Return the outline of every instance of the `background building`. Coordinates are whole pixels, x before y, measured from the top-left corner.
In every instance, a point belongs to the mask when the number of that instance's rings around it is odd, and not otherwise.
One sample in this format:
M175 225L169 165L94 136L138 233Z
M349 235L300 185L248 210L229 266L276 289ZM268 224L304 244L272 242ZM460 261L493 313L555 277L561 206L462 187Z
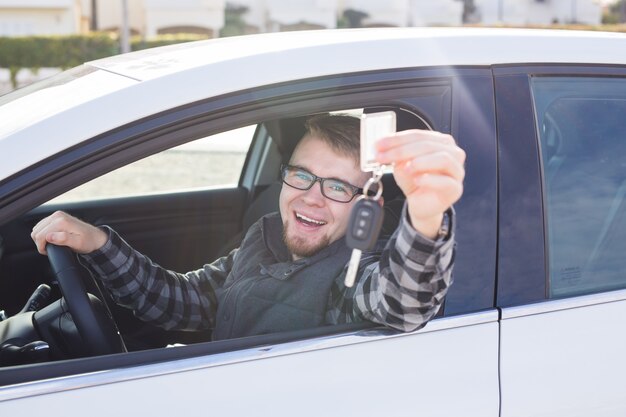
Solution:
M224 24L224 12L226 5L225 0L127 0L129 25L132 34L150 38L160 34L185 33L203 34L209 37L217 37ZM113 31L117 32L122 24L122 0L81 0L83 4L84 18L90 21L94 30ZM96 14L92 13L95 8ZM92 8L95 2L96 7Z
M124 1L127 5L129 33L149 39L162 34L186 33L199 34L210 38L255 33L345 27L461 26L464 22L488 25L549 25L553 23L576 23L599 25L602 19L602 6L613 0L0 0L0 37L14 37L40 35L66 35L86 33L90 31L107 31L121 33ZM41 65L36 68L0 68L0 95L62 70ZM621 18L626 16L626 1ZM129 45L124 36L121 45Z
M229 12L242 26L237 33L249 33L364 26L457 26L463 23L464 5L473 5L470 21L477 24L544 25L555 23L579 23L596 25L601 23L602 11L601 0L347 0L127 0L130 33L148 38L161 34L178 33L193 33L217 38L225 25L226 16ZM118 31L122 24L122 0L0 0L0 36L59 35L84 33L90 30Z
M601 23L602 15L602 6L598 0L473 0L476 7L476 21L486 25L490 25L499 23L517 25L548 25L554 23L579 23L597 25Z
M0 0L0 36L62 35L66 35L80 33L87 29L86 22L82 20L81 0Z

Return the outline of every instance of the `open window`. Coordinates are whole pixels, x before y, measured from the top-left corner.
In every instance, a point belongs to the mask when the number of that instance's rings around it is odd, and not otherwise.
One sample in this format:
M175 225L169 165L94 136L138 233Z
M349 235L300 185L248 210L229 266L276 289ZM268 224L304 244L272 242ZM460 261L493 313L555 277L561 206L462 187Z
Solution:
M251 224L264 214L275 210L280 189L279 165L288 160L303 131L302 122L308 115L326 112L341 112L356 108L368 111L393 109L397 111L399 129L426 128L452 133L453 122L463 127L465 120L453 120L451 82L448 78L400 81L364 84L361 78L342 77L342 91L310 89L310 83L294 84L291 89L301 93L286 95L281 87L261 89L255 93L253 101L245 94L193 104L188 108L158 115L92 139L83 147L75 147L37 167L48 175L32 176L30 193L12 208L19 214L0 226L0 234L5 240L5 255L0 264L0 306L11 315L19 311L32 292L42 280L55 288L46 258L35 254L29 230L37 221L55 210L63 209L91 223L111 225L133 246L167 268L179 271L188 271L227 253ZM167 332L138 321L126 310L110 305L127 348L128 353L58 360L31 366L15 366L3 369L1 385L128 367L171 366L183 370L186 366L172 361L201 361L227 371L229 363L239 370L257 356L295 359L306 363L321 350L328 354L346 352L365 341L386 341L391 357L399 357L410 338L364 323L326 327L212 342L210 332ZM251 136L247 150L242 148L238 157L242 165L235 181L227 185L204 184L178 186L174 189L122 192L117 195L67 200L53 199L95 179L117 174L115 170L131 170L130 179L140 182L135 167L152 160L163 161L169 153L192 148L194 139L223 138L225 132L246 130ZM488 338L493 339L495 315L489 314L439 320L417 336L432 337L434 344L422 344L429 357L442 349L434 333L458 326L475 329L489 327ZM463 274L457 275L459 290L454 296L453 314L481 310L473 304L480 298L465 296L467 286L473 283L475 267L463 268L463 263L490 264L468 255L459 258ZM402 196L390 175L385 180L385 200L395 204L396 214L402 203ZM458 136L469 143L485 137L469 128ZM350 369L345 375L356 375L363 371L355 361L345 362ZM471 363L484 371L478 360L468 361L458 352L452 355L458 363ZM466 93L482 85L473 79L462 91ZM465 212L478 224L478 218L470 204ZM477 279L492 280L492 276L477 274ZM490 77L482 77L485 86L491 86ZM187 181L187 174L179 174L177 180ZM164 163L171 172L178 172L168 163ZM484 257L493 257L493 253L482 251ZM375 342L366 349L377 349ZM492 356L490 348L483 357ZM481 228L479 238L486 235ZM214 153L210 157L225 157ZM201 167L209 171L208 163ZM444 343L449 347L459 344Z
M191 270L211 261L237 247L247 229L262 216L278 209L278 198L281 188L279 164L287 162L304 131L305 115L266 120L199 138L143 158L111 171L56 196L3 228L1 235L16 237L17 247L13 247L3 263L7 276L15 277L4 286L13 285L2 299L2 307L15 324L20 311L42 309L62 298L57 279L50 271L47 259L36 254L23 223L32 227L38 220L57 210L62 210L97 225L109 225L134 247L164 267L182 271ZM91 352L80 347L81 339L70 318L58 328L56 323L66 309L56 302L55 308L47 308L45 315L31 312L24 316L22 329L5 333L6 339L17 346L46 338L52 354L46 358L54 361L90 356ZM127 310L116 305L106 291L89 282L86 290L105 301L124 340L126 351L135 352L177 344L190 344L210 341L210 331L195 333L172 331L168 332L139 321ZM384 233L391 234L397 225L403 203L403 195L390 174L384 177L385 217ZM349 113L357 117L364 111L369 112L393 109L398 115L398 130L431 128L424 115L406 109L389 107L369 107L364 110L333 110L337 113ZM49 296L43 296L39 290L38 307L25 307L29 294L37 293L42 283L52 288ZM44 332L39 335L33 334L30 322L34 316L36 327ZM43 348L34 361L46 361ZM320 331L301 329L303 335L314 335Z

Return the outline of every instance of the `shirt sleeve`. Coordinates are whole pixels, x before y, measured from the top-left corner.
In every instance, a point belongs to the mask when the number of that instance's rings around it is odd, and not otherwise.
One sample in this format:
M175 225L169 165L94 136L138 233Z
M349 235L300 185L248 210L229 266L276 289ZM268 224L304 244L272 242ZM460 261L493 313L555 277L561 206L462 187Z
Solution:
M353 288L346 288L343 284L345 270L336 284L337 295L332 295L334 308L330 309L332 322L349 322L366 320L406 332L417 330L422 327L437 313L452 282L452 271L455 247L454 241L455 215L452 208L448 213L450 222L449 235L434 241L423 236L413 228L408 218L407 209L405 204L399 226L381 251L364 253L360 263L358 280Z
M215 314L217 307L216 292L223 284L231 268L237 253L237 249L200 269L183 274L168 270L152 262L149 258L135 250L112 229L106 226L102 228L110 235L108 241L101 249L85 255L80 255L82 262L94 273L98 276L118 304L131 309L138 318L166 329L191 330L209 329L214 327Z

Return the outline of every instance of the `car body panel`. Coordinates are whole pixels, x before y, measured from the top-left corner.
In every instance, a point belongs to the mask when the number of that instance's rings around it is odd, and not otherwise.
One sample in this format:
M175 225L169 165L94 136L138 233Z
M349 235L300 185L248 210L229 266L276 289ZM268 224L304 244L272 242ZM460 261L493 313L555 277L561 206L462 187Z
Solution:
M539 146L539 129L530 88L531 80L545 77L550 79L594 77L626 80L625 67L537 65L494 69L498 115L500 161L500 220L498 286L498 306L502 308L500 346L502 401L502 416L553 416L567 415L622 416L626 411L626 405L622 380L626 365L623 353L626 348L626 339L620 330L626 325L624 290L573 296L549 301L550 272L548 266L548 220L545 214L548 189L545 185L547 165ZM585 97L581 91L564 90L565 97ZM564 203L572 206L578 203L575 197Z
M520 300L531 302L543 300L546 295L545 283L546 281L541 181L538 152L538 142L534 115L531 98L528 74L495 76L496 107L498 124L499 184L499 214L500 220L498 232L498 306L514 305Z
M626 405L624 388L626 335L623 331L626 314L626 290L618 291L503 309L501 325L501 355L502 417L522 416L589 415L607 417L626 416Z
M118 110L109 99L117 93L123 94L127 87L138 83L133 80L102 71L93 71L86 69L77 79L69 76L67 80L24 96L0 106L0 117L3 121L0 136L0 154L13 156L4 160L0 172L0 182L8 176L36 162L44 159L77 142L70 139L82 136L85 140L85 130L105 130L109 128L107 119L114 118ZM55 126L64 126L64 135L50 137L50 133L55 131ZM93 115L85 120L85 114ZM86 123L75 123L82 119ZM20 152L26 148L31 152ZM25 113L24 108L30 109ZM106 109L105 114L101 109Z
M13 124L7 132L0 125L0 151L4 151L4 142L10 132L10 143L40 150L29 154L16 154L16 158L0 167L0 178L5 178L34 163L106 131L163 111L205 99L257 87L289 82L294 80L348 73L385 70L392 61L394 68L453 66L487 66L496 64L544 62L593 62L611 64L626 64L626 57L612 52L619 49L623 38L621 34L556 31L467 29L418 28L414 29L383 29L303 32L294 34L268 34L250 37L219 39L190 44L176 45L160 50L157 59L154 51L140 51L119 57L106 58L86 65L122 76L116 82L127 87L105 94L82 95L81 108L67 106L50 117L44 109L34 112L24 123ZM65 135L44 147L42 143L53 128L59 125L68 126ZM32 96L41 104L36 108L45 109L55 105L43 90ZM68 95L75 89L71 82L58 86L55 94ZM0 120L14 118L15 114L0 107ZM348 55L351 59L328 59ZM74 120L83 120L79 127ZM556 47L560 54L551 53Z
M295 112L317 112L331 105L335 108L349 108L370 103L390 103L420 112L436 130L452 132L476 163L469 166L466 184L469 190L457 206L458 217L463 220L458 227L464 249L456 256L460 272L456 274L456 283L449 293L450 315L491 308L493 301L496 246L496 143L492 82L490 69L440 69L390 71L366 75L345 76L258 90L254 97L247 94L234 95L155 116L98 138L48 160L45 165L24 173L5 184L6 188L24 196L19 200L22 204L35 197L32 206L45 201L58 193L102 172L95 169L122 164L166 146L205 129L223 129L248 123L261 117L270 119ZM169 262L166 252L176 253L180 248L169 245L157 251L146 252L152 259L165 265L181 265ZM7 210L0 195L0 223L13 212L24 210L24 206ZM156 211L168 206L147 201L145 205L154 221ZM152 228L167 227L167 223L145 220L141 222ZM155 241L132 241L141 248L155 247ZM475 108L452 118L453 108ZM93 203L94 209L99 205L106 211L108 203ZM141 203L136 206L129 206L127 211L136 212ZM121 204L114 208L119 213L126 211ZM170 196L175 202L185 196ZM196 118L200 120L197 127L191 123ZM236 114L228 109L233 106L237 108ZM16 188L30 182L24 189ZM92 214L85 219L97 219ZM120 150L112 153L118 145Z
M498 380L497 347L498 330L497 312L492 311L459 317L439 319L430 323L423 330L409 334L391 334L387 331L364 331L350 335L264 347L191 360L106 372L102 375L88 375L25 385L0 390L0 409L5 413L34 411L48 408L62 400L65 416L83 415L89 408L92 415L106 415L124 408L124 413L152 414L183 413L194 415L206 412L206 407L219 414L290 416L295 413L305 416L332 415L407 415L408 410L434 416L460 415L482 417L498 416ZM406 361L407 352L419 359L440 357L445 360ZM101 402L101 398L124 399L130 391L134 400ZM460 338L464 340L463 346L455 343ZM100 406L91 409L96 401Z
M623 356L626 340L621 336L626 296L621 291L549 301L542 164L530 84L531 77L568 74L624 77L626 72L625 35L587 32L431 28L427 29L378 29L260 35L174 46L95 61L78 70L115 85L109 93L100 89L49 113L42 110L53 104L46 88L34 93L42 105L29 117L0 130L0 154L10 150L13 159L0 169L0 231L8 241L4 264L14 258L35 259L34 248L27 249L29 226L50 208L35 206L89 179L140 158L207 134L277 119L356 107L393 106L421 114L434 129L452 134L467 152L465 194L455 207L457 211L457 253L454 282L440 316L420 331L404 334L378 329L287 335L277 343L271 334L259 339L201 343L183 347L71 360L5 369L0 390L0 413L8 415L53 408L62 401L64 415L138 413L317 415L321 414L509 416L526 415L623 415L625 409L619 377L626 369ZM205 242L237 229L254 197L272 184L271 174L283 155L266 138L253 143L238 187L197 193L198 211L176 202L186 200L185 194L143 197L75 206L96 222L117 222L126 233L152 247L162 245L153 232L164 224L186 244L186 234L204 221ZM0 107L0 119L13 114L31 98L19 98ZM72 81L54 88L61 94L75 88ZM7 288L14 289L21 274L10 274ZM207 208L224 221L203 217L199 212ZM44 269L40 259L32 275ZM167 256L176 250L158 248Z

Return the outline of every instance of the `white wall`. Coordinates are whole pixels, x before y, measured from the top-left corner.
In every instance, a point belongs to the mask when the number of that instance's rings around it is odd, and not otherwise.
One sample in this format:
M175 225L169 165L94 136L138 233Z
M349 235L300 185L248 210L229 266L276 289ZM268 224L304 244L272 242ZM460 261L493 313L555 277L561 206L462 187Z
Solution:
M247 7L248 10L243 17L243 18L247 24L255 27L261 32L265 32L267 23L267 17L265 0L229 0L234 4Z
M363 25L384 25L402 27L409 25L409 11L410 7L409 0L388 0L384 1L374 0L344 0L343 5L346 9L353 9L367 13L369 16L363 20Z
M540 25L549 24L555 21L562 23L569 23L575 20L580 23L591 24L600 24L602 12L600 4L595 0L545 0L541 2L534 0L474 0L480 15L480 22L486 24L504 23L518 25L531 24ZM499 7L502 7L501 20L498 14Z
M575 21L579 23L590 24L600 24L602 17L602 8L600 4L592 0L560 0L555 2L553 9L556 18L562 23L572 22Z
M122 0L98 0L97 4L98 12L97 16L98 30L120 29L122 22ZM136 33L144 33L146 23L145 23L144 0L128 0L128 15L130 30Z
M374 0L338 0L342 11L349 8L367 13L370 16L363 21L363 25L384 25L401 27L408 26L462 25L463 2L456 0L390 0L386 1Z
M191 26L202 28L210 29L216 36L224 24L224 18L225 0L179 0L175 1L161 0L144 0L145 14L145 36L150 37L156 36L159 30L170 27Z
M65 35L79 33L81 29L80 21L80 2L72 0L52 0L18 1L0 0L0 36L58 35Z
M438 25L453 26L463 25L463 2L456 0L439 0L435 1L427 0L411 0L410 9L410 22L411 26L434 26Z
M337 14L337 4L336 0L265 0L268 26L268 30L273 31L278 30L279 25L291 25L303 22L327 28L336 28Z
M75 0L0 0L0 8L68 8L73 7Z

